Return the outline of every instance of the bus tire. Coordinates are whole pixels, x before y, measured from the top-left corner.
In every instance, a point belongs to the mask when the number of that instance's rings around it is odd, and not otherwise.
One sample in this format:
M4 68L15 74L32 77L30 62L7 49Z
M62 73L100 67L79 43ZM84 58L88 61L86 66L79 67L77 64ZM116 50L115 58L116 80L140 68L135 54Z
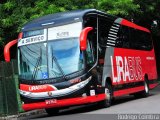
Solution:
M110 84L106 83L105 88L105 96L106 96L105 100L101 101L100 103L101 107L102 107L106 108L111 106L111 104L113 96L112 86Z
M138 98L144 97L148 97L149 95L149 87L148 80L149 79L145 78L144 83L144 90L141 92L135 93L134 96Z
M142 93L142 97L148 97L149 95L149 88L148 79L146 78L144 82L144 91Z
M49 108L45 109L49 116L54 116L58 114L59 113L59 109L55 108Z

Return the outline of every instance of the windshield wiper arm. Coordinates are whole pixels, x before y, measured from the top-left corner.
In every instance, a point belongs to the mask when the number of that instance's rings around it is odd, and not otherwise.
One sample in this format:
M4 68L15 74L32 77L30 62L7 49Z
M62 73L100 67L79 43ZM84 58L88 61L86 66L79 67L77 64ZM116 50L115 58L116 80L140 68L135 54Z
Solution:
M62 74L63 78L66 80L67 79L65 74L58 62L57 59L53 54L53 47L51 47L52 51L52 69L53 67L53 59L55 63Z
M42 57L42 49L40 47L40 55L37 59L36 65L35 65L32 77L32 78L34 81L37 75L37 73L39 69L38 67L41 61Z
M62 74L63 78L66 80L67 79L65 74L58 62L56 57L52 54L52 68L53 66L53 59L55 63Z

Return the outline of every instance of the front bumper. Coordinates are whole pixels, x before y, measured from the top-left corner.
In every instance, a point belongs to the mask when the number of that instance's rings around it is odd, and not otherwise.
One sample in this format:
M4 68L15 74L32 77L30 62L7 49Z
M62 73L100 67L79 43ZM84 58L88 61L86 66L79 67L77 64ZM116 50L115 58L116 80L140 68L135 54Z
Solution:
M47 100L47 103L46 101L42 102L33 103L25 104L22 105L23 110L27 111L37 109L53 108L58 108L70 106L79 105L85 104L92 103L104 100L105 98L106 100L106 98L105 94L97 94L99 95L89 96L80 97L72 98L58 100L52 99Z

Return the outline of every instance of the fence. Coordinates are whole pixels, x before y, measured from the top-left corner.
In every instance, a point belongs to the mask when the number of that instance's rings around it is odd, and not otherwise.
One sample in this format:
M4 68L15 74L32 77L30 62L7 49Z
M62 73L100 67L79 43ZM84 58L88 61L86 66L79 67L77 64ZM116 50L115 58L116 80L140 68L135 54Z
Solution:
M18 91L18 69L17 62L16 60L12 60L12 61L8 63L4 62L0 62L0 116L15 115L19 113L20 112L22 112L21 105L20 97Z

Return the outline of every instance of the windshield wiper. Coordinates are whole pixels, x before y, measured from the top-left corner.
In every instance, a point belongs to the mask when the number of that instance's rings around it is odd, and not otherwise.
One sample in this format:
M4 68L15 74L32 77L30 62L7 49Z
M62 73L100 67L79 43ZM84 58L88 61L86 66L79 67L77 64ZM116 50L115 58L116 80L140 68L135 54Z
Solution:
M55 63L62 74L63 78L66 80L67 79L65 74L58 62L57 59L53 54L53 47L52 50L52 69L53 67L53 59Z
M41 63L42 57L42 50L40 46L40 55L37 59L36 65L35 65L32 77L32 78L34 81L37 75L38 70L40 70L40 68L38 68L39 64Z
M52 68L53 66L53 59L55 63L62 74L63 78L66 80L67 79L65 74L58 62L56 57L53 55L52 56Z
M36 65L35 65L32 77L33 80L36 78L37 74L40 69L40 68L37 67L40 65L42 58L42 50L40 47L40 55L37 59ZM55 63L62 75L65 80L67 79L65 74L58 62L56 57L52 54L52 68L53 66L53 59ZM52 52L53 54L53 49Z

